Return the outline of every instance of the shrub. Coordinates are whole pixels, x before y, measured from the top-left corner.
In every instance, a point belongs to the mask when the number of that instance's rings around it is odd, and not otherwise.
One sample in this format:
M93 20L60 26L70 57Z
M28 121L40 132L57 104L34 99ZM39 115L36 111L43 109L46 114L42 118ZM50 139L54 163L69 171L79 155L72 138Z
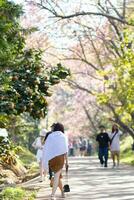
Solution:
M27 191L21 188L17 187L18 188L9 187L5 189L0 193L0 200L34 200L36 197L36 193L34 192L31 193L31 191Z
M13 188L9 187L5 189L2 191L0 198L1 197L0 199L5 200L24 200L25 195L25 191L23 189L19 188Z

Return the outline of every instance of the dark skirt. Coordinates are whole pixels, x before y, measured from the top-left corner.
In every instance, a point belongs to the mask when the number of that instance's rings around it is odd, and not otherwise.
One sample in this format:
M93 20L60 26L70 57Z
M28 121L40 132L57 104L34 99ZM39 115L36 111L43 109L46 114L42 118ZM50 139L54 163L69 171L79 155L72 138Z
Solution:
M84 146L82 147L80 147L80 151L85 151L86 149L86 147Z

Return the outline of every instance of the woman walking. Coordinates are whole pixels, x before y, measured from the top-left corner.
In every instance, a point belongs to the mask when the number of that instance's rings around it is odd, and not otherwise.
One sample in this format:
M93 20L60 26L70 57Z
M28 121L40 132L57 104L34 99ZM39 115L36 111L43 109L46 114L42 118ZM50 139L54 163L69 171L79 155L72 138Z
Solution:
M62 197L64 197L64 194L62 182L61 180L62 176L62 171L64 164L66 164L66 168L68 168L68 161L67 156L68 148L68 144L66 136L64 134L64 129L63 125L59 123L56 123L52 125L52 131L48 136L46 139L43 150L43 165L45 170L49 170L47 169L50 168L54 174L54 180L52 177L52 188L51 199L55 199L55 195L58 185L60 189Z
M36 153L37 162L39 163L40 173L40 182L42 182L44 177L42 176L44 176L44 172L42 162L43 148L44 144L44 140L47 132L46 129L42 129L40 132L40 133L39 137L37 137L32 145L36 150L37 148L37 155Z
M116 165L118 168L120 161L120 135L122 135L122 132L121 132L116 124L115 123L112 127L112 130L110 134L109 133L110 142L110 146L111 154L113 162L113 169ZM116 160L117 158L117 162L116 164Z

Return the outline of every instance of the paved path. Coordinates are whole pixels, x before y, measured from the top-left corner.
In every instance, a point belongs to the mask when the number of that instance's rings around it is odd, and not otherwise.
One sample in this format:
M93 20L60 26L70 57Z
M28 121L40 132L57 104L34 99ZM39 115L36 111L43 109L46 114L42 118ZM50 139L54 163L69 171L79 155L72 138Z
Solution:
M71 188L71 192L67 195L65 199L70 200L134 200L134 168L126 166L122 166L121 165L119 169L112 169L112 164L110 163L108 168L103 168L99 166L98 161L97 159L93 157L89 157L83 158L78 157L76 158L70 158L70 162L69 183ZM37 200L49 200L49 195L51 192L51 190L49 186L49 182L47 181L43 183L38 183L38 179L36 179L36 185L34 180L34 184L37 186L41 188L40 189L37 195ZM58 190L57 193L57 200L61 200L59 191Z

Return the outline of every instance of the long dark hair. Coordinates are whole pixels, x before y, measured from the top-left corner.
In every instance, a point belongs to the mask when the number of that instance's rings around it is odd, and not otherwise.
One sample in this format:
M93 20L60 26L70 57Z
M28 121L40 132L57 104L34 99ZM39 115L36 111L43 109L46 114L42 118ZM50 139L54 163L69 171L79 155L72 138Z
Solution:
M119 130L118 128L118 125L114 124L112 127L112 133L116 132L117 134Z

